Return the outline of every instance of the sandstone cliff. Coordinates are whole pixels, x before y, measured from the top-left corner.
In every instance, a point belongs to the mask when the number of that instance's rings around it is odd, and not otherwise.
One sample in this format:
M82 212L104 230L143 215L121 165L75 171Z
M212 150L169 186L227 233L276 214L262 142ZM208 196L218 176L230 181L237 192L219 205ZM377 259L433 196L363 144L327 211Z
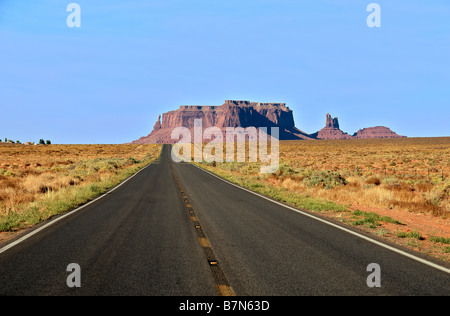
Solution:
M135 141L132 143L175 143L179 139L171 139L171 134L174 128L182 126L188 128L193 131L195 119L202 119L202 129L213 126L218 127L224 131L226 127L240 127L244 128L252 126L257 127L266 127L269 133L271 127L279 127L279 137L281 140L296 139L311 139L311 136L295 127L292 110L287 107L285 103L264 103L245 101L226 100L224 104L220 106L180 106L178 110L167 112L162 115L155 124L153 130L150 134Z
M344 132L340 129L337 117L332 118L328 112L326 115L326 120L324 128L313 134L308 134L295 127L292 110L287 107L285 103L264 103L245 101L226 100L224 104L220 106L202 106L188 105L180 106L179 109L165 113L159 116L157 122L154 124L152 132L148 135L132 142L137 144L154 143L176 143L180 139L172 139L171 136L173 130L177 127L188 127L193 137L194 124L194 120L201 119L203 130L212 126L220 128L224 134L227 127L240 127L245 128L253 126L257 128L264 127L270 132L270 127L279 127L279 140L318 139L341 139L364 138L397 138L406 137L398 135L386 127L382 126L371 127L358 130L355 134L351 135Z

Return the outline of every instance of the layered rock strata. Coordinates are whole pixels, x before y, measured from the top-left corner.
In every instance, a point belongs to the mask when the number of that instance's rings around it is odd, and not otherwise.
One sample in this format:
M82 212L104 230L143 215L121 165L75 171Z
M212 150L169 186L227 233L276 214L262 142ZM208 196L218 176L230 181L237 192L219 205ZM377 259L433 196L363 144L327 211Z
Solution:
M180 138L172 138L172 132L178 127L184 127L189 129L191 135L194 135L195 124L196 120L201 120L202 133L207 127L218 127L224 134L224 140L227 127L241 127L245 129L249 127L266 128L270 135L271 127L279 127L279 133L278 137L280 140L339 139L368 138L400 138L407 137L398 135L387 127L379 126L360 129L353 135L343 132L340 128L337 116L333 118L328 112L326 115L325 127L313 134L308 134L295 127L292 110L287 107L285 103L265 103L245 101L227 100L220 106L182 105L179 109L165 113L159 116L150 134L132 142L137 144L154 143L174 143L178 142ZM209 139L203 139L205 142Z
M193 133L195 120L201 119L203 131L208 127L219 127L224 133L227 127L240 127L244 128L251 127L265 127L270 134L270 127L279 127L279 140L312 139L311 136L295 127L292 110L287 107L285 103L264 103L245 101L226 100L224 104L220 106L200 106L188 105L180 106L178 110L168 112L159 117L154 126L153 130L150 134L135 141L132 143L175 143L179 139L172 139L171 136L173 130L178 127L186 127Z

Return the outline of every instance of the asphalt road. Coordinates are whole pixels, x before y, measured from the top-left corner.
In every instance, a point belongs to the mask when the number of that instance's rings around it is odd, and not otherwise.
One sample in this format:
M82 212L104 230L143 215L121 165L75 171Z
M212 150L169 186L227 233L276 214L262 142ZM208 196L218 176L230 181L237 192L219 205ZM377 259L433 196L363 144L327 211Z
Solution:
M413 257L409 257L343 230L243 190L189 164L178 164L170 161L170 147L164 146L161 158L105 197L67 216L8 249L0 245L0 295L116 295L209 296L227 294L261 296L308 295L450 295L450 274ZM80 266L81 287L69 287L66 282L71 272L66 267L74 262ZM380 287L368 287L367 278L374 271L366 269L371 262L379 265Z

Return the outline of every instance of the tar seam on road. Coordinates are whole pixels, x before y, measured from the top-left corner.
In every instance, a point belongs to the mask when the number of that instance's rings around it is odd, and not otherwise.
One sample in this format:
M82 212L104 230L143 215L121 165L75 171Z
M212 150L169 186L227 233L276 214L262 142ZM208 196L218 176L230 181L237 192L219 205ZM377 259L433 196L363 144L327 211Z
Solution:
M153 164L158 164L161 158L162 150L160 156L155 159L147 165L111 189L103 194L81 206L73 210L69 211L62 215L57 217L45 224L40 227L35 229L14 241L7 244L4 247L0 248L0 254L15 246L48 227L65 218L76 213L77 212L103 198L119 188L149 166Z
M198 169L222 181L240 189L246 191L271 202L279 205L290 210L309 217L344 231L358 237L375 244L412 259L423 264L425 264L434 268L450 274L450 269L427 260L421 258L376 240L349 229L333 223L324 219L315 216L306 212L284 204L245 188L224 179L217 175L194 164L190 164Z
M189 215L190 220L193 222L199 243L203 250L207 261L209 265L216 284L216 288L220 296L234 296L236 295L233 289L226 278L222 268L218 261L210 243L201 226L197 216L196 217L195 212L190 203L179 180L173 167L172 162L170 162L171 167L174 178L179 188L182 197Z

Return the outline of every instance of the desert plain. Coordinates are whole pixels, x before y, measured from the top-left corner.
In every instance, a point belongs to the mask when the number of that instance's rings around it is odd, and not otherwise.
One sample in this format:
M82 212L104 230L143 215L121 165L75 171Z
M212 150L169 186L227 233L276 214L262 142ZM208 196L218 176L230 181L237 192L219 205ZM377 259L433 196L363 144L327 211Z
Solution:
M447 261L450 259L450 137L425 138L359 139L298 141L279 141L279 169L273 174L260 174L260 163L235 162L231 163L199 163L200 166L235 183L281 202L309 211L357 230L362 230L386 242L394 243L415 251Z
M27 228L84 204L116 185L157 158L161 150L161 145L133 145L129 144L109 145L29 145L0 143L0 242L10 238Z
M450 137L428 138L309 140L279 141L279 168L275 173L260 174L260 162L202 162L197 165L230 181L276 200L361 231L381 239L441 260L450 261ZM30 227L83 204L108 190L157 158L162 145L146 144L97 145L40 145L0 144L0 242L10 239Z

